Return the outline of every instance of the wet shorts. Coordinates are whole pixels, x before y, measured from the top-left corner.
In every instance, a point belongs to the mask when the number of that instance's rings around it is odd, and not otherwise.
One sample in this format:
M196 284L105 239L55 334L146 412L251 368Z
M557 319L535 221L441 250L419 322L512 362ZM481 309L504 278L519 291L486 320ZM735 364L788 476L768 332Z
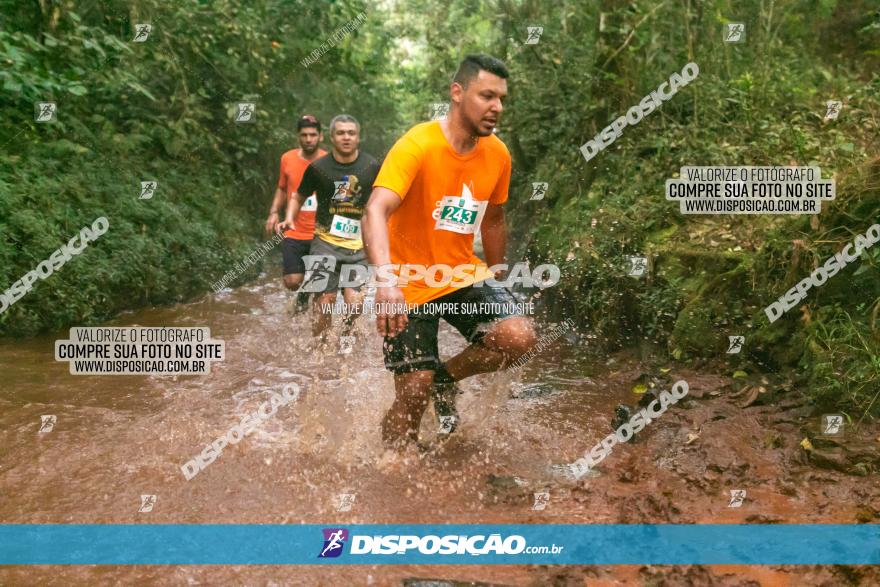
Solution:
M283 275L296 274L305 274L305 264L302 256L309 255L312 240L301 240L285 237L282 242L283 271Z
M396 374L422 370L435 370L440 363L438 344L439 321L441 317L460 332L469 343L479 342L493 322L509 317L523 314L515 298L506 287L483 285L479 287L469 286L449 293L408 313L408 323L404 330L395 337L385 337L383 345L385 367Z
M303 290L312 293L321 293L335 291L339 288L340 275L343 265L351 265L358 264L366 266L366 257L363 249L353 250L333 245L316 237L311 242L311 250L306 262L310 265L306 268L312 271L311 275L302 287ZM359 291L360 286L351 288Z

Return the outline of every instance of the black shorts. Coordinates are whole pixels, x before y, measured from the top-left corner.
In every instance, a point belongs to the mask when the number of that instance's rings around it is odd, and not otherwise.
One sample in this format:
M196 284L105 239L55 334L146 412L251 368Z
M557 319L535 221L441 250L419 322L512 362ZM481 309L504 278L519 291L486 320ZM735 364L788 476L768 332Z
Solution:
M470 286L456 290L420 306L408 314L408 323L404 330L395 337L385 337L383 345L385 367L396 374L422 370L436 370L440 363L438 344L439 319L442 318L460 332L469 343L479 342L492 323L505 318L524 315L516 299L508 289L500 286L491 286L484 284L478 287Z
M305 269L304 256L309 254L312 240L301 240L285 237L282 242L283 271L283 275L296 274L305 274Z

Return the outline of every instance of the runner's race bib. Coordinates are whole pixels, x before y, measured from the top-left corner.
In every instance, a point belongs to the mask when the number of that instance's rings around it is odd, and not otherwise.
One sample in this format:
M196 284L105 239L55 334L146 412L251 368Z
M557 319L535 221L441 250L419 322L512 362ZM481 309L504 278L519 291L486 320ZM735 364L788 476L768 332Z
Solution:
M329 233L332 235L342 238L351 239L361 239L361 221L334 214L332 221Z
M475 234L479 229L483 215L488 205L488 201L478 201L473 199L453 196L446 196L441 200L440 209L440 215L435 224L435 230L446 230L463 234Z

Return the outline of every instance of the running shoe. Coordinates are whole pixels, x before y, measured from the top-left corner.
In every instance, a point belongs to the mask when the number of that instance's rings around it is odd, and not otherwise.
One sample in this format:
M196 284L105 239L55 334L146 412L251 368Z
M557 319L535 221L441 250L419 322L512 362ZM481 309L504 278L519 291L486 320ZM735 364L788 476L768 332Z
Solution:
M309 300L310 294L307 292L298 291L294 296L292 300L290 300L288 307L289 314L293 316L306 312L310 306Z

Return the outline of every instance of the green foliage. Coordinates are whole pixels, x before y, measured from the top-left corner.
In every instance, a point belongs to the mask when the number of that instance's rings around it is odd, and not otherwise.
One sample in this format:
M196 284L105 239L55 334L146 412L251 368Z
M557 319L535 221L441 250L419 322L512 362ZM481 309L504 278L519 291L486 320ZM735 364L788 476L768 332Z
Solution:
M728 334L746 335L746 350L737 360L765 370L796 371L817 403L876 415L877 320L880 309L880 248L867 253L771 326L762 309L880 217L880 160L877 143L880 114L880 16L871 0L690 1L674 2L599 0L585 10L582 2L523 0L400 0L389 5L343 0L327 3L269 2L122 3L40 2L41 13L12 0L0 0L0 104L7 115L0 124L0 281L10 285L99 214L110 218L111 231L0 317L0 333L20 334L107 318L124 309L196 296L254 246L281 152L293 147L293 120L306 111L325 121L344 110L364 122L364 149L381 156L407 128L425 119L431 102L447 101L451 76L464 53L484 51L504 59L510 71L509 95L498 133L515 156L508 214L515 256L562 266L562 283L543 293L548 311L586 323L608 349L647 341L666 346L676 358L723 356ZM789 165L815 165L837 180L837 198L817 218L778 216L684 216L663 196L665 182L686 165ZM578 148L691 60L700 65L699 77L587 163ZM368 20L306 68L300 61L363 10ZM259 112L255 124L232 124L231 111L239 100L255 101ZM57 101L59 122L36 125L32 114L35 101ZM652 270L643 280L627 276L628 255L649 256ZM746 43L721 42L725 21L745 21ZM144 21L154 24L149 43L132 43L133 25ZM160 181L153 200L136 199L140 180ZM826 99L844 103L839 120L823 122ZM529 201L533 181L551 183L545 200ZM528 26L544 27L538 44L525 45Z
M853 308L853 315L836 305L821 308L818 316L805 327L807 338L807 348L802 357L802 367L808 375L810 387L813 391L815 401L821 408L836 409L842 406L849 412L861 415L878 413L877 403L880 392L880 340L870 334L871 330L864 317L869 309L863 303Z
M68 325L99 322L127 309L186 300L204 292L237 261L248 255L262 238L259 234L274 186L280 154L296 146L295 119L306 111L325 121L345 110L368 122L364 148L382 153L396 119L392 96L379 72L388 70L389 35L384 32L384 16L361 1L338 1L329 5L280 1L244 3L222 0L214 2L58 2L32 3L26 11L19 1L0 1L0 105L4 113L0 126L0 286L4 290L102 214L110 220L110 231L0 315L0 334L24 335ZM363 10L368 20L306 69L300 61ZM257 102L256 123L234 124L232 117L237 101ZM35 123L34 102L57 102L57 123ZM151 23L153 28L146 43L132 43L136 23ZM156 180L159 186L153 199L138 200L142 180ZM261 268L257 265L241 278L250 278Z
M443 36L456 32L454 49L478 47L505 60L511 72L508 98L499 133L515 157L508 217L515 228L517 254L535 262L557 262L562 268L562 283L542 294L553 317L577 316L610 349L643 341L666 343L674 357L724 357L729 335L746 335L744 359L765 370L797 369L816 400L832 399L840 407L880 414L880 401L871 404L866 373L876 368L876 325L866 318L880 302L880 279L872 256L850 266L808 297L805 311L794 310L770 326L762 309L880 217L880 167L877 142L880 113L880 20L875 3L798 0L779 2L704 0L665 2L601 0L586 10L576 2L507 1L434 3L414 0L425 26ZM664 196L664 183L686 165L790 165L820 165L824 177L837 177L837 202L824 204L818 223L805 216L684 216ZM691 60L699 64L700 76L587 163L578 148ZM447 80L460 52L428 44L425 71L444 73ZM642 281L625 275L629 254L652 258L652 274ZM495 22L490 34L468 35L468 20L458 15L465 9ZM723 26L727 21L745 21L746 43L722 43ZM845 103L838 121L823 122L826 99ZM825 324L837 314L816 311L831 306L853 317L844 327ZM533 181L550 182L546 200L528 201ZM522 45L528 25L545 28L538 44ZM832 376L839 379L830 392L827 385ZM434 83L431 72L422 84Z

